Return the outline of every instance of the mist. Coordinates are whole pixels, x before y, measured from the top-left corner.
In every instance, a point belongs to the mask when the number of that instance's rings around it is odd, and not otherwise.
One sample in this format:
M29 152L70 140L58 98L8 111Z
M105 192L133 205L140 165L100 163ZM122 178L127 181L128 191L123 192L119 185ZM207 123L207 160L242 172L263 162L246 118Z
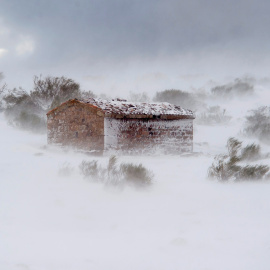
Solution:
M269 269L270 228L269 133L270 120L269 109L270 66L269 49L269 1L217 1L210 0L170 1L108 1L87 0L65 1L2 0L0 14L0 240L0 268L7 270L76 270L135 269L240 270ZM35 94L35 78L56 78L69 78L82 97L93 96L107 98L119 97L141 102L171 102L195 111L193 153L174 155L116 155L118 164L131 164L135 167L142 165L151 175L151 183L145 186L138 186L125 180L120 184L112 184L105 178L94 179L83 173L82 164L98 164L100 172L108 165L112 153L96 155L47 144L46 125L46 111L65 97L56 89L45 107L39 93ZM236 159L233 174L226 179L209 178L210 169L221 159L226 166L233 160L228 154L229 137L240 143L243 149L250 144L260 151L255 160ZM267 172L261 177L239 178L240 168L257 168L264 165Z
M84 89L106 94L123 95L129 92L147 92L150 96L156 91L173 88L185 90L205 84L212 79L224 82L229 77L235 78L247 74L264 77L268 76L269 56L268 58L269 38L268 32L269 18L268 14L269 3L264 0L254 3L250 1L230 1L225 4L221 1L206 0L202 2L197 0L180 2L174 0L166 1L132 1L128 3L122 0L113 2L109 1L84 0L72 1L39 1L38 5L34 1L2 0L0 15L0 70L5 73L6 81L11 88L20 86L29 92L33 85L33 76L65 76L78 80Z
M267 269L270 262L268 254L270 244L269 235L269 181L258 181L222 182L208 179L208 170L215 156L226 153L226 143L229 137L235 137L246 143L254 142L259 143L263 154L270 153L270 146L257 138L247 137L243 132L245 117L252 108L268 103L268 81L252 80L253 92L247 96L231 96L226 99L220 100L213 96L211 89L217 86L212 85L204 99L206 106L221 106L227 110L232 119L225 123L194 123L194 153L188 155L118 156L118 162L141 164L155 175L151 185L145 188L138 188L132 185L109 185L86 178L80 171L80 164L84 161L97 161L102 167L107 165L110 157L106 152L103 156L92 156L69 149L47 145L46 134L36 134L29 131L22 131L8 125L2 112L0 117L1 133L0 227L0 266L5 269L90 269L166 269L171 268L200 269ZM269 158L264 158L259 164L270 165ZM235 80L228 82L231 87Z

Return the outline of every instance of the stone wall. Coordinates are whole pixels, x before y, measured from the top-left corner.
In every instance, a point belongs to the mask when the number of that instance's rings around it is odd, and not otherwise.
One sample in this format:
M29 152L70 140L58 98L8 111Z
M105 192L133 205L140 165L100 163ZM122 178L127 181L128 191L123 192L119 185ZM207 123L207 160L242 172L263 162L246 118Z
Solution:
M57 144L64 145L73 146L79 149L90 150L104 150L104 114L102 110L94 106L90 105L85 105L75 101L76 100L72 100L65 103L61 105L47 114L48 140L48 144Z
M59 144L65 146L72 146L86 151L97 150L117 150L124 153L136 154L169 153L177 154L183 152L191 152L193 149L193 119L179 119L175 120L153 119L136 119L122 118L120 119L105 117L103 110L91 104L85 104L75 100L69 100L47 114L48 119L47 123L48 127L48 144Z
M116 149L124 152L133 153L173 153L175 154L183 152L189 152L193 151L193 120L191 119L168 120L152 119L123 119L105 118L105 149L109 150L112 149Z

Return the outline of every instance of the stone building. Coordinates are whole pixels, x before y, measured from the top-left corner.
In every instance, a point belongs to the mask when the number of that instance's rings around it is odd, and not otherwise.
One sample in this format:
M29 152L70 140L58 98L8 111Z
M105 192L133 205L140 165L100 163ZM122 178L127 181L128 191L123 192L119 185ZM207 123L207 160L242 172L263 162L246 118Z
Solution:
M133 103L118 99L109 101L91 98L87 100L72 99L64 103L47 113L48 143L70 146L88 151L97 150L117 150L128 153L153 153L155 152L168 153L192 152L193 148L193 125L194 115L192 111L184 109L178 106L167 103Z

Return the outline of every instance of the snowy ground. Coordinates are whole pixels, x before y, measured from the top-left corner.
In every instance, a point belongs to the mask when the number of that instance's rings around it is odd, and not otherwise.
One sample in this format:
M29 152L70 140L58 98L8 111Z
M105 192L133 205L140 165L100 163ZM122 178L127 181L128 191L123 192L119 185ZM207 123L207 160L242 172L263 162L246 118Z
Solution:
M90 183L79 174L78 166L82 160L98 159L102 163L108 162L108 157L91 157L83 154L46 147L46 136L16 130L8 126L1 115L0 126L0 269L7 270L101 270L133 270L159 270L178 269L211 270L270 269L270 182L250 183L220 183L206 179L207 170L213 160L214 155L225 151L225 145L228 137L236 135L240 129L236 119L230 126L211 127L195 126L194 152L201 152L199 156L179 157L175 156L135 157L121 157L119 161L141 163L155 174L154 184L149 189L141 190L130 187L119 189L105 187L101 184ZM66 161L75 169L69 177L59 176L59 169Z

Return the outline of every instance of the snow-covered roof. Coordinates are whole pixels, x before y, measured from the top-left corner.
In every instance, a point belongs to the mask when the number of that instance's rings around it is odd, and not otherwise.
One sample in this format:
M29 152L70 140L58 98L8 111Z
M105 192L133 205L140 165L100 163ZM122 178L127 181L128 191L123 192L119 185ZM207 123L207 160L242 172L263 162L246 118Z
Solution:
M96 106L104 111L105 117L126 118L150 118L173 119L194 119L195 117L192 111L187 109L184 109L179 106L171 104L166 102L158 103L147 103L129 102L125 100L121 100L119 99L110 101L96 98L90 98L86 100L79 100L79 102L90 104Z

